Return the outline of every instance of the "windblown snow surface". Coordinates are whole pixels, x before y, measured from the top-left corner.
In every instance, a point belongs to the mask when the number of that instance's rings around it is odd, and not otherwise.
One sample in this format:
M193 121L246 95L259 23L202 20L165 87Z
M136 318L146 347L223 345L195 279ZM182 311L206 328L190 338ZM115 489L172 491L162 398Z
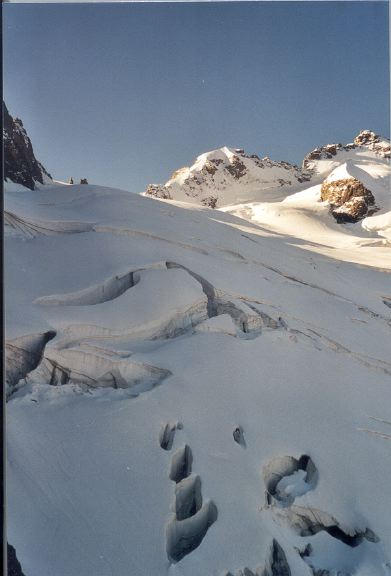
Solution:
M348 163L341 170L357 175L358 168L378 185L384 209L356 224L337 224L319 198L319 184L277 202L248 204L216 211L187 203L166 202L100 186L47 186L35 191L13 188L6 193L6 265L8 389L7 419L8 541L14 546L26 576L220 576L224 574L270 576L383 576L391 573L390 479L391 475L391 369L390 348L391 306L391 248L383 227L375 226L375 218L385 220L388 182L377 163L361 168Z

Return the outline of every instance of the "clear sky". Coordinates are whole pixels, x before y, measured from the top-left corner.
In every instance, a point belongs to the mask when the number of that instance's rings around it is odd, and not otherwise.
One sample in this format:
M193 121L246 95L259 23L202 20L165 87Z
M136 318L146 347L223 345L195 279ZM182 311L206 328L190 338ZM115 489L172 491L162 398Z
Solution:
M300 163L304 155L316 146L332 142L349 142L364 127L389 137L389 88L388 7L386 2L242 2L238 3L136 4L4 4L4 95L11 114L22 118L32 140L36 154L56 179L87 177L92 182L141 192L149 182L165 182L173 170L190 163L199 153L225 145L245 148L247 152Z

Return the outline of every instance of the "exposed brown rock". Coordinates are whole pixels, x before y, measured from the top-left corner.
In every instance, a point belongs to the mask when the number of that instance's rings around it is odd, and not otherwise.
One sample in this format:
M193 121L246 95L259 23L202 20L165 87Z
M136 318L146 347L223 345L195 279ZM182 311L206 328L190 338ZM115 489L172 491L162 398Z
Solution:
M330 159L337 155L341 151L350 151L363 146L374 152L379 156L385 158L391 158L391 148L389 142L385 139L373 132L368 130L362 130L354 139L354 141L345 145L339 144L330 144L316 148L305 156L302 165L302 169L311 171L314 169L313 164L314 161L324 159Z
M385 158L391 158L391 148L390 144L385 144L384 139L382 143L382 138L374 132L367 130L362 130L359 134L354 140L354 144L357 146L366 146L379 155Z
M357 146L368 145L366 144L376 143L380 141L380 136L373 132L368 130L362 130L354 140L354 144Z
M341 146L341 144L332 144L325 147L325 148L328 154L329 154L332 156L336 155L337 151Z
M218 199L215 197L211 196L209 197L208 197L201 199L201 204L202 204L213 209L216 208Z
M230 163L226 168L228 172L237 179L238 179L245 175L246 171L246 167L244 163L242 162L238 156L233 156L231 161Z
M332 181L324 181L321 188L321 201L327 201L330 205L332 214L338 222L356 222L364 217L369 215L376 210L375 203L375 199L371 191L366 188L360 181L355 178L348 178Z
M215 164L210 161L208 161L207 163L206 161L204 168L203 166L202 172L205 172L211 175L215 174L217 170L217 168Z
M315 160L319 160L323 158L327 159L331 159L333 157L343 148L342 144L338 143L339 144L329 144L325 146L316 148L305 156L301 167L305 170L311 170L311 163Z
M299 183L301 183L306 182L311 180L311 175L308 173L303 172L302 175L297 178Z
M172 200L172 198L167 189L167 188L161 185L154 184L151 184L147 186L146 194L152 196L159 198Z
M281 178L280 177L277 181L279 182L280 186L290 185L293 183L289 180L285 180Z

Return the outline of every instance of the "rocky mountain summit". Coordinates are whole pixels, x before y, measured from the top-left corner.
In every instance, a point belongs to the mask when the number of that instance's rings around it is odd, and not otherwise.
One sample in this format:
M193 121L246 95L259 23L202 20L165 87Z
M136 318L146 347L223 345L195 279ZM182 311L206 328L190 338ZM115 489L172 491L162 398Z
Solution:
M315 149L304 157L302 168L284 161L276 162L267 157L261 159L256 154L248 155L241 149L233 149L225 147L202 154L196 160L192 166L182 168L174 172L171 177L164 185L150 184L144 194L165 200L182 201L214 208L222 208L258 202L276 202L303 189L307 181L309 186L321 185L320 201L329 203L331 215L340 223L349 222L356 222L372 214L383 206L376 204L376 199L372 188L373 180L361 166L372 162L376 167L388 166L391 154L390 141L369 130L363 130L349 144L329 144ZM349 166L348 173L343 169ZM354 174L349 173L352 167Z
M354 144L356 147L363 146L367 146L371 150L375 151L381 156L385 158L391 158L391 148L389 140L385 139L373 132L368 130L362 130L354 140Z
M24 186L32 190L36 188L37 183L42 184L52 180L51 176L40 162L35 157L31 141L27 134L21 119L12 117L3 101L3 135L4 157L4 179Z
M322 181L320 200L329 204L331 213L338 223L355 222L373 214L381 208L387 208L390 201L389 194L380 194L381 198L375 196L376 181L385 181L385 188L389 187L389 181L384 171L389 172L389 159L391 155L390 141L369 130L362 130L354 139L352 143L344 144L330 144L314 150L304 158L302 168L312 173L314 179L320 176L327 177ZM367 169L371 165L373 169Z
M169 200L173 199L187 202L196 203L213 208L218 208L232 204L254 201L261 199L274 199L281 196L281 188L285 188L302 183L310 179L310 175L295 165L283 161L276 162L267 157L261 158L255 154L247 155L242 148L233 148L223 147L198 156L192 166L182 168L174 172L169 180L163 185L152 184L148 186L145 195Z
M327 164L320 161L335 160L352 156L361 155L368 153L372 156L377 156L382 159L389 159L391 156L391 150L390 141L369 130L363 130L354 138L353 142L344 145L340 143L329 144L315 149L305 156L302 165L303 170L314 172L322 173Z

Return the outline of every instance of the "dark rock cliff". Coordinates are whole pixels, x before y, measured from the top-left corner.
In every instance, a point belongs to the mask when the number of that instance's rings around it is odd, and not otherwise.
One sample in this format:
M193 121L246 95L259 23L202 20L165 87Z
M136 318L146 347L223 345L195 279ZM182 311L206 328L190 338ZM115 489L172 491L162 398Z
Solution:
M50 175L42 165L35 157L31 141L27 134L22 122L19 118L12 118L4 102L3 103L3 135L4 157L4 180L11 181L20 184L32 190L36 188L36 183L42 184L51 179Z

